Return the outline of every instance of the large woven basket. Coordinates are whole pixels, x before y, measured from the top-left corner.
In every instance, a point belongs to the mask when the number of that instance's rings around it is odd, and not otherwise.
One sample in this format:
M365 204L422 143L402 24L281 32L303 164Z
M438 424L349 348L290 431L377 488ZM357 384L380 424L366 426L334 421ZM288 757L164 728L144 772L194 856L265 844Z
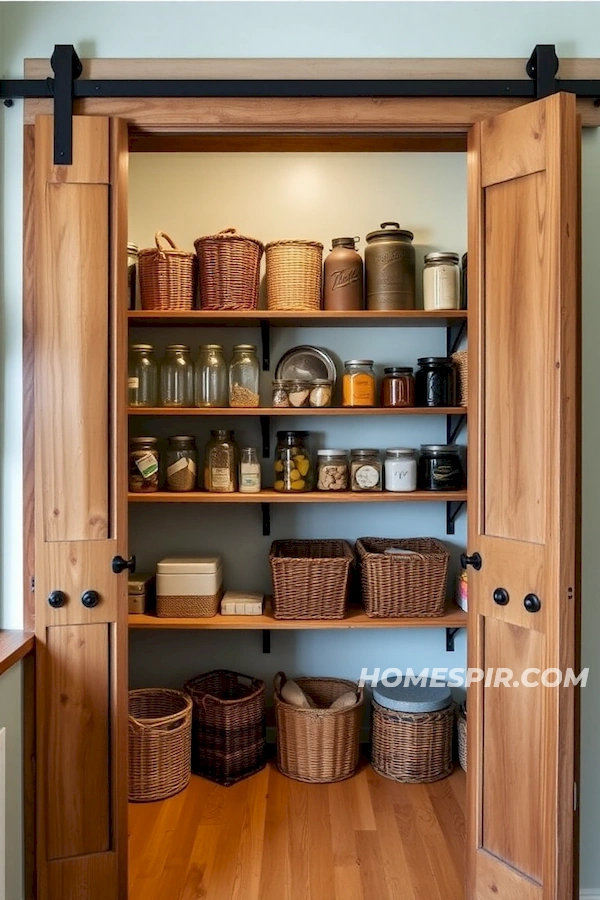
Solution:
M464 349L456 352L452 354L452 359L458 371L458 386L459 402L461 406L468 406L468 350Z
M464 710L461 706L457 713L458 750L459 761L461 766L466 773L467 769L467 718Z
M318 310L321 305L322 261L323 245L317 242L294 240L272 242L266 245L267 302L270 310Z
M129 692L128 745L128 793L130 801L158 801L172 796L183 790L189 782L191 770L191 733L192 703L188 696L180 691L159 688L133 690Z
M223 594L222 587L215 595L178 595L170 596L156 594L156 617L206 618L213 617L217 614Z
M276 619L343 619L345 612L349 589L351 570L354 558L350 545L344 540L282 540L272 542L269 559L273 584L273 614Z
M433 712L415 713L402 712L385 708L374 700L372 706L372 765L374 770L384 777L400 782L415 783L432 782L448 776L452 770L452 745L454 714L453 706Z
M156 247L139 250L138 267L142 310L189 310L193 308L196 291L197 261L193 253L178 249L172 239L165 232L158 231L155 236ZM160 245L163 240L170 246L166 248Z
M191 679L183 686L193 700L193 712L192 767L194 772L227 787L265 767L266 761L265 726L266 709L265 704L265 683L261 680L226 670L214 670Z
M247 310L256 309L258 304L260 272L260 263L265 248L259 240L238 234L236 229L228 228L216 234L198 238L194 244L198 256L200 280L200 305L202 309L221 310Z
M356 545L361 580L363 603L368 617L396 618L409 617L434 617L443 615L445 605L449 554L444 544L434 538L390 539L364 537L357 540ZM389 548L397 548L411 551L410 555L393 555L384 553Z
M292 706L281 698L280 692L286 679L283 673L278 673L274 680L277 736L277 764L283 774L296 780L314 783L336 782L350 777L356 770L359 758L360 725L364 700L363 690L353 682L335 678L296 678L298 686L316 703L317 708L304 709ZM358 702L352 707L332 710L328 708L333 701L350 690L357 694Z

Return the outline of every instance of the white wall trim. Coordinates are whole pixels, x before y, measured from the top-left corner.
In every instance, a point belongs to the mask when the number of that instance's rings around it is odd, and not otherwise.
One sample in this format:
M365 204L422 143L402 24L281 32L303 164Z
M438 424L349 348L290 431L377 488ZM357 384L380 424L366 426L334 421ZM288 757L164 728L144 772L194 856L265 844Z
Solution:
M600 889L582 889L580 892L580 900L600 900Z

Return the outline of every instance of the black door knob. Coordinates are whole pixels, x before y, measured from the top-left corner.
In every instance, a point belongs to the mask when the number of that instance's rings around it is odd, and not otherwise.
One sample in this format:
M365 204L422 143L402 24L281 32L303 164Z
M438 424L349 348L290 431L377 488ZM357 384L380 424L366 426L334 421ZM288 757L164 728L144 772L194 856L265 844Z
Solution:
M526 610L531 613L535 613L539 611L541 607L541 602L538 596L532 593L525 596L523 603Z
M482 559L479 553L476 552L470 556L464 553L460 556L462 568L467 568L467 566L472 566L476 570L480 570L482 566Z
M48 603L52 608L57 609L62 607L65 605L67 598L66 594L60 590L53 590L48 597Z
M87 590L82 594L81 601L84 607L89 609L93 608L99 604L100 600L100 595L94 590Z
M508 604L510 599L509 594L507 590L503 588L496 588L493 593L493 600L497 605L504 606Z
M128 568L132 575L135 571L136 565L136 558L134 554L126 561L122 556L118 555L113 558L112 563L112 570L115 574L119 574Z

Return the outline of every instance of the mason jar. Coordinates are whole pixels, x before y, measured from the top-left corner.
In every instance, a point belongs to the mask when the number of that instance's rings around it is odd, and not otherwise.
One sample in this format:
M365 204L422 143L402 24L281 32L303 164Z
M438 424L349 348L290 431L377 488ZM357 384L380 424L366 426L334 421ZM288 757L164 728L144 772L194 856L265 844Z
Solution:
M136 407L153 407L157 406L158 369L153 346L149 344L132 344L129 349L128 372L128 397L129 406Z
M160 382L161 404L166 407L191 407L193 400L193 367L190 356L190 347L182 344L172 344L167 346L165 356L160 369Z
M352 449L350 453L350 476L351 490L358 492L382 491L382 465L378 449L368 448L366 449Z
M239 451L234 439L234 432L230 430L212 430L210 439L205 448L204 465L204 485L206 492L231 493L238 491L238 467Z
M194 403L196 407L205 408L222 408L227 406L228 393L227 386L227 367L223 355L223 349L220 344L200 345L199 354L194 366Z
M308 444L308 431L277 431L277 445L275 453L274 474L274 490L284 492L303 492L312 490L314 483L314 476Z
M248 344L239 344L234 346L232 359L229 368L229 405L233 408L251 408L258 407L260 402L259 387L260 369L256 351L256 346Z
M385 490L391 492L409 492L416 491L417 485L417 466L415 452L412 448L391 448L386 450L385 461L384 459Z
M195 438L191 436L173 436L168 439L168 444L165 454L166 476L166 486L169 491L176 492L186 492L195 491L197 484L197 477L198 459Z
M450 252L433 252L425 256L425 264L423 274L423 293L424 309L428 311L439 310L460 309L460 280L459 257L458 253Z
M157 492L159 488L159 466L158 439L154 437L139 437L129 439L129 465L128 486L130 492L139 493L146 493Z

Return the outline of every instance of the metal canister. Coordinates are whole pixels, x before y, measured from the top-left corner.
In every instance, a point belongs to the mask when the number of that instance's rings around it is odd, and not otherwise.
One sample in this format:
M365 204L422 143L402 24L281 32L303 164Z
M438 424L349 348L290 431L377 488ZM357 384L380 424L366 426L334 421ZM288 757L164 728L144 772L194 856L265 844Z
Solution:
M369 233L366 238L365 259L366 281L366 304L368 310L402 310L415 308L415 250L412 242L414 236L412 232L401 228L398 222L383 222L380 230Z

